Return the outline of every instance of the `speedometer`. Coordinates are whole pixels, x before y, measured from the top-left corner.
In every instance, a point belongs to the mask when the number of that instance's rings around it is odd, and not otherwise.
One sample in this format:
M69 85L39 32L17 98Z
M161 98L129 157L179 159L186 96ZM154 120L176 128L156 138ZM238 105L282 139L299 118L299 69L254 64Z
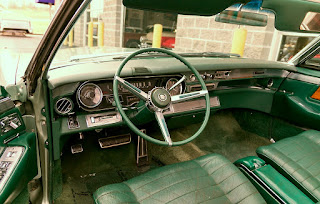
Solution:
M78 90L78 94L77 92L79 102L84 106L88 108L94 108L98 106L101 103L103 96L101 88L97 85L92 83L84 83Z
M175 87L171 90L169 92L171 96L182 94L183 90L183 87L181 82L180 84ZM172 86L178 82L179 81L175 78L170 78L166 83L166 89L169 90Z

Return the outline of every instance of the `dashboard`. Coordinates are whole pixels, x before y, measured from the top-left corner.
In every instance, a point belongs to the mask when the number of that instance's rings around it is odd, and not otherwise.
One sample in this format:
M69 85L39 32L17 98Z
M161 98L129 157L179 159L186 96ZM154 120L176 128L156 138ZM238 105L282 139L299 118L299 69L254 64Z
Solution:
M52 91L55 114L57 119L62 118L68 118L68 129L78 129L80 125L77 117L81 115L85 118L87 128L113 124L121 121L121 116L116 112L113 94L113 79L108 79L92 80L68 84L56 88ZM270 69L236 69L232 70L212 70L200 71L200 75L205 82L208 90L211 96L210 98L211 108L220 107L220 101L219 96L215 96L219 91L246 88L259 90L276 91L278 84L277 79L281 79L287 76L289 72L284 70ZM185 77L184 81L170 91L170 96L202 90L200 84L192 72L183 72L179 74L148 76L122 77L128 82L147 93L157 87L162 87L168 90L183 77ZM163 114L168 115L203 109L205 105L204 97L176 104L172 104ZM140 99L131 93L122 86L118 85L119 97L123 107L128 110L132 110L137 109Z
M66 135L78 134L83 132L118 127L125 125L115 106L113 95L113 77L119 62L110 62L94 64L92 74L88 74L87 68L91 63L74 65L68 76L62 68L49 71L49 85L52 102L53 128L57 130L53 132L55 150L54 157L59 159L61 149L65 140ZM293 68L283 64L240 59L210 59L205 58L193 63L204 81L209 92L211 110L234 108L247 108L268 113L271 109L274 95L283 81L291 72ZM193 92L201 90L201 85L192 72L182 66L181 62L169 61L172 59L156 59L157 63L152 60L141 59L133 60L130 68L123 70L121 77L136 87L147 93L157 87L162 87L168 90L184 76L185 80L181 84L170 91L170 95L175 95ZM167 119L185 117L193 117L205 109L205 102L204 97L169 105L171 106L162 113ZM122 106L131 117L135 117L143 123L144 115L142 101L119 84L118 88L119 96ZM110 64L108 71L102 68ZM190 63L196 59L189 58ZM215 67L220 63L221 67ZM237 65L234 61L240 62Z

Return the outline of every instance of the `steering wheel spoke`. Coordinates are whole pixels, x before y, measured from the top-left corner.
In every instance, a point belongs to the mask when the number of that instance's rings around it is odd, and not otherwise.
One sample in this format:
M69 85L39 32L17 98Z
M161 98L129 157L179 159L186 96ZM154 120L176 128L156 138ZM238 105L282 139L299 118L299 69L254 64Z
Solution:
M172 96L171 99L172 103L178 103L180 102L189 100L204 96L209 93L208 92L207 90L202 90L200 91L199 91L188 93Z
M177 86L182 83L182 82L186 80L186 76L184 75L183 77L170 88L169 89L168 91L170 92L172 90Z
M136 87L122 78L118 76L115 76L115 79L119 81L123 86L125 88L133 94L135 95L144 101L147 101L148 97L148 94L143 91L140 89Z
M162 134L165 140L168 144L170 146L172 146L172 142L169 131L162 112L160 111L156 111L155 114L156 119L160 128Z

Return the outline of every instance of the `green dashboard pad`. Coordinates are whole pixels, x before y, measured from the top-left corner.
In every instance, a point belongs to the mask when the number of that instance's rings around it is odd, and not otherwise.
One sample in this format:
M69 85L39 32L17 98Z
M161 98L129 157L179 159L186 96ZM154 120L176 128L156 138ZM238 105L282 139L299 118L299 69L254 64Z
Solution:
M172 13L183 14L194 15L209 16L214 15L224 10L230 6L236 3L246 3L250 0L222 0L224 1L218 0L196 0L198 1L192 0L123 0L123 3L126 7L131 8L149 10Z

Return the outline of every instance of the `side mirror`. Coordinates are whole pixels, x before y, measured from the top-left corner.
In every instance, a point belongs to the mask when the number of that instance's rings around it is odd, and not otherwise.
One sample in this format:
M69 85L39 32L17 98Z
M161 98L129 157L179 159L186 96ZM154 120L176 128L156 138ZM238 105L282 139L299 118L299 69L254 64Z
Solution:
M263 27L267 25L268 16L264 14L260 14L256 13L239 11L228 10L224 10L216 16L215 21L225 23L242 25L246 25Z

